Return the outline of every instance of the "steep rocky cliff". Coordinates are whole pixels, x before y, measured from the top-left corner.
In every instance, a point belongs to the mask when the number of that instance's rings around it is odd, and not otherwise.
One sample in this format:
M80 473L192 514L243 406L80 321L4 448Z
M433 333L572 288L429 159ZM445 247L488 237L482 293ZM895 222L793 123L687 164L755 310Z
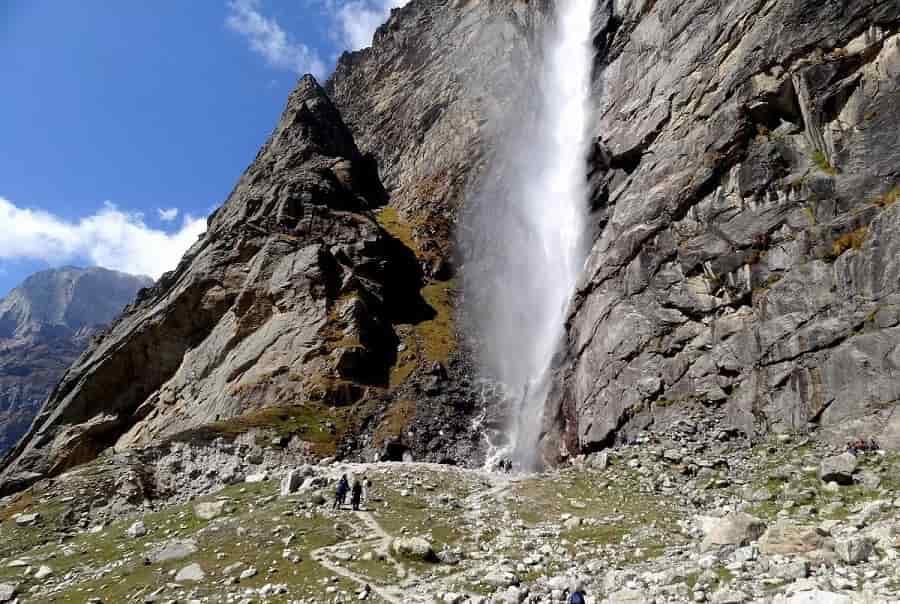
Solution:
M276 129L223 206L210 218L207 233L188 251L179 266L138 299L101 340L80 358L53 392L30 433L12 453L2 474L7 490L90 459L107 447L139 446L265 407L279 407L283 416L293 417L316 412L316 405L354 404L366 398L368 390L386 385L398 343L392 324L419 321L434 314L419 296L421 275L412 253L378 226L371 211L386 201L372 161L360 154L334 106L311 76L298 84Z
M152 285L152 280L98 268L84 269L68 267L43 271L31 276L0 301L0 457L8 450L29 427L41 404L68 367L136 295L138 289Z
M884 444L899 445L900 427L895 419L898 325L894 222L898 220L898 36L900 8L892 1L661 1L599 2L595 15L594 148L589 161L593 246L571 314L544 422L548 458L596 449L648 426L704 413L752 436L769 430L878 433ZM7 491L93 458L101 451L239 434L274 425L277 446L299 447L311 455L412 456L437 461L477 460L482 438L474 420L485 408L471 362L479 334L460 335L456 320L461 295L454 244L460 212L485 189L502 193L504 183L488 183L492 162L503 161L495 133L525 127L551 1L543 0L412 0L377 31L373 48L343 56L324 91L309 77L299 83L276 130L181 265L146 293L72 369L54 391L30 434L5 461L0 479Z
M900 447L900 317L898 272L900 167L900 5L893 1L835 2L732 0L731 2L602 2L596 16L595 147L590 168L598 233L570 316L567 346L545 417L549 456L599 448L655 423L658 428L696 410L722 414L733 428L752 436L767 432L815 431L834 439L873 434L884 446Z

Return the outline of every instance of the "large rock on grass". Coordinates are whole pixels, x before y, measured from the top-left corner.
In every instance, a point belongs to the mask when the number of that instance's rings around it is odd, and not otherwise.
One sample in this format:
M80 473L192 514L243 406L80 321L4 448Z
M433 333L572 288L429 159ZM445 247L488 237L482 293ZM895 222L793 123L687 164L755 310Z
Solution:
M766 529L766 525L761 519L742 512L734 512L721 517L700 517L699 522L704 538L700 546L701 551L707 551L724 545L744 546L758 539Z
M774 524L769 526L759 540L760 551L765 554L774 554L787 555L804 554L819 549L822 545L825 537L816 527L794 523L788 520L779 520Z
M423 538L419 537L410 537L408 538L396 538L392 541L391 548L399 556L413 560L428 561L436 560L436 556L431 544Z

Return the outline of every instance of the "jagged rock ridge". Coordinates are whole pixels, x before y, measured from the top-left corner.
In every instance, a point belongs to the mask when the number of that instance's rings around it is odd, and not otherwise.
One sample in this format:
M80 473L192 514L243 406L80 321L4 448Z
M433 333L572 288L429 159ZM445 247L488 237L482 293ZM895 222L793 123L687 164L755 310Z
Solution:
M42 271L31 276L0 301L0 456L13 446L18 438L27 430L39 407L67 368L135 296L139 289L152 285L152 279L99 268L64 267Z
M385 387L398 343L391 324L418 321L433 313L418 294L422 278L413 253L379 227L370 211L386 201L372 161L361 155L333 105L312 77L306 77L292 94L280 123L224 205L211 216L206 234L188 251L176 270L167 274L117 321L106 336L80 359L54 391L29 434L8 459L2 475L7 490L90 459L105 448L147 445L196 427L237 416L249 410L322 401L332 404L354 403L367 397L368 389Z

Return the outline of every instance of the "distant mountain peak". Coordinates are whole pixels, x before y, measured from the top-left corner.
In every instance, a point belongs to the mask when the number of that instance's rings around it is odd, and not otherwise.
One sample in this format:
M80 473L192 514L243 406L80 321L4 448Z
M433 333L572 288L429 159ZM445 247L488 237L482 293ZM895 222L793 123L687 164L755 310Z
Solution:
M75 332L85 327L107 324L114 319L134 296L136 291L153 283L151 278L144 276L136 276L99 267L82 268L70 266L39 271L30 276L0 301L0 338L9 338L49 327L61 328Z

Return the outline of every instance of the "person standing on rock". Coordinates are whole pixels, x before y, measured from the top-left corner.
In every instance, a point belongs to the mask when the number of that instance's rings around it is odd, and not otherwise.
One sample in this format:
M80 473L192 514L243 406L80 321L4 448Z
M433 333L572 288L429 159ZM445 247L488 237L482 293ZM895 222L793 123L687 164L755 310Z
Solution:
M355 479L352 487L351 496L351 503L353 511L359 511L363 488L362 483L359 479Z
M345 473L341 478L337 486L334 504L333 505L332 510L340 509L344 505L347 492L349 488L349 484Z

